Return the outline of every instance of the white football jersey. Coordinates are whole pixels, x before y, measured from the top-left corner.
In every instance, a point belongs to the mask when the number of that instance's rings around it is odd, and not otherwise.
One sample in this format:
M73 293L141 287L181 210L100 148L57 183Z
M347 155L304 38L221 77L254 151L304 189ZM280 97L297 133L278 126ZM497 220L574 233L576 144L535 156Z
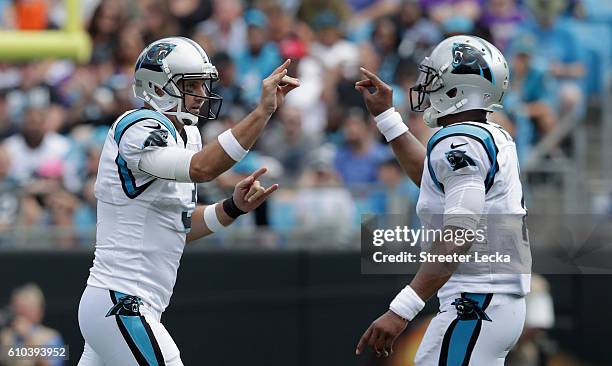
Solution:
M196 187L194 183L181 183L155 177L141 171L138 167L141 154L144 150L176 146L195 151L203 149L199 129L194 126L185 126L187 141L183 140L169 119L160 113L145 108L127 112L116 120L109 132L102 151L95 188L97 203L97 228L95 258L87 283L92 286L104 288L140 297L157 311L163 312L169 303L186 240L186 233L191 229L191 216L196 204Z
M443 215L445 208L445 196L444 183L451 177L462 175L481 175L485 186L485 202L478 229L485 229L485 243L474 242L470 254L478 250L479 254L510 253L512 264L477 263L473 260L460 264L456 272L438 292L439 298L463 292L480 293L502 293L524 295L529 292L531 261L528 236L524 221L527 211L524 204L516 147L510 135L500 126L490 122L485 123L468 122L453 124L442 128L433 135L427 145L427 152L417 207L417 213L424 227L439 229L443 228Z

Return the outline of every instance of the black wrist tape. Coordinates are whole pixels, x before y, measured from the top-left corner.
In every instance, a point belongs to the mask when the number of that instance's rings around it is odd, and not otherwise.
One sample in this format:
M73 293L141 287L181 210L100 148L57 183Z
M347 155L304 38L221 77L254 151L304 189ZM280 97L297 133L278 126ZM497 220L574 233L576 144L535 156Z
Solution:
M242 215L246 214L247 213L241 210L237 207L233 198L234 197L231 197L223 201L223 208L227 215L232 218L235 219Z

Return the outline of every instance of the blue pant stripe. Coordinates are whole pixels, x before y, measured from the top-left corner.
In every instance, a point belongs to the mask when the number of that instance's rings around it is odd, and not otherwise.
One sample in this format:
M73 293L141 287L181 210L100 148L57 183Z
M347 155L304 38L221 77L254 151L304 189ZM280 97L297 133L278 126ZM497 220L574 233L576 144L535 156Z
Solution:
M126 328L130 336L150 366L157 366L158 364L154 349L150 338L141 320L139 316L128 316L120 315L119 317Z
M452 322L447 330L443 340L439 362L439 366L466 366L468 365L482 326L482 320L478 319L462 320L458 318ZM480 307L484 310L489 304L493 294L462 293L462 297L468 298L477 302Z
M121 332L133 353L139 365L160 366L165 366L163 357L159 346L150 327L146 322L143 316L134 316L116 315L117 322ZM111 291L111 298L114 304L120 299L128 295L115 291Z

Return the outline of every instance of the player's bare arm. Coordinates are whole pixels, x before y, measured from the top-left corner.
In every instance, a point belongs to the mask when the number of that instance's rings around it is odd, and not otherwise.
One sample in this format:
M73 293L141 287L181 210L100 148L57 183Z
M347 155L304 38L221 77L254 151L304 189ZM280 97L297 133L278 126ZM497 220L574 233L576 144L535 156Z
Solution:
M356 350L356 354L359 355L369 346L374 350L378 357L387 357L393 353L393 345L398 336L405 330L408 320L395 313L393 310L388 310L370 325L359 340ZM459 265L459 262L423 262L409 286L422 301L426 301L432 296L448 281ZM453 242L444 242L434 243L430 252L433 255L460 255L465 254L470 250L473 241L466 241L460 246ZM460 237L465 228L450 226L446 226L444 230L447 232L454 231L453 237Z
M377 126L385 136L389 142L397 159L405 172L417 186L420 186L423 169L423 162L425 158L425 148L417 138L405 128L401 129L400 123L405 126L400 118L394 121L390 119L400 115L393 110L392 96L393 96L391 87L385 83L376 75L365 68L360 68L363 74L366 78L355 83L355 88L362 93L367 109L377 120ZM389 114L389 119L384 120L387 114ZM369 91L373 88L373 92Z
M262 93L259 105L254 110L235 126L231 129L231 133L227 133L216 140L208 144L199 152L194 155L189 166L189 175L194 182L202 182L211 181L234 165L239 157L251 148L267 124L271 116L283 102L287 93L299 86L299 80L291 77L287 76L287 69L291 60L287 60L273 71L271 75L262 81Z
M279 185L275 184L265 188L258 179L267 172L267 168L261 168L236 184L232 197L210 206L200 206L193 211L191 231L187 235L186 241L189 242L211 234L220 228L219 224L223 227L229 226L235 219L234 214L231 209L233 203L238 210L236 213L247 213L259 207L272 193L278 189ZM205 216L207 209L212 211L207 214L212 216ZM217 223L212 215L216 216ZM231 207L226 212L226 207Z

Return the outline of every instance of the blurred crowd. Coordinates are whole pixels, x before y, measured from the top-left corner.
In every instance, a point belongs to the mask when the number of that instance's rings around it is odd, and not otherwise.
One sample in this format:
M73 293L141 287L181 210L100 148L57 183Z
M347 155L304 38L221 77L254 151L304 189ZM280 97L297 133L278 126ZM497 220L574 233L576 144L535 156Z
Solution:
M44 326L43 321L45 316L46 304L45 296L40 286L34 283L28 283L12 289L8 305L0 309L0 346L4 350L13 347L40 347L39 354L45 349L56 349L56 356L62 349L66 350L64 356L68 356L68 350L61 334L57 330ZM16 357L2 357L1 364L5 366L62 366L66 357L33 357L29 359L20 359Z
M84 65L64 60L47 60L17 64L0 63L0 231L21 227L59 227L61 246L92 246L91 228L95 226L95 198L93 190L99 155L108 128L121 113L143 105L133 95L131 86L135 61L146 44L166 36L181 35L195 39L206 51L221 74L215 88L224 98L219 120L200 124L205 143L246 115L258 103L261 81L286 58L293 60L288 73L301 79L301 87L291 92L250 154L216 182L200 188L200 201L211 202L226 196L238 179L260 166L268 166L271 178L285 188L243 225L271 226L275 231L330 229L340 240L355 229L360 213L412 213L419 189L405 178L387 146L383 143L353 84L360 78L359 65L374 71L394 87L394 102L415 136L425 143L433 132L425 127L419 114L410 112L409 90L418 76L417 65L442 38L458 34L474 34L493 42L506 55L511 71L511 87L505 98L505 109L491 118L506 128L516 140L522 160L534 144L566 117L584 118L589 103L596 103L605 87L605 71L610 67L612 11L606 1L564 0L220 0L81 0L84 23L93 43L92 59ZM23 30L61 29L66 17L63 0L0 0L0 28Z

